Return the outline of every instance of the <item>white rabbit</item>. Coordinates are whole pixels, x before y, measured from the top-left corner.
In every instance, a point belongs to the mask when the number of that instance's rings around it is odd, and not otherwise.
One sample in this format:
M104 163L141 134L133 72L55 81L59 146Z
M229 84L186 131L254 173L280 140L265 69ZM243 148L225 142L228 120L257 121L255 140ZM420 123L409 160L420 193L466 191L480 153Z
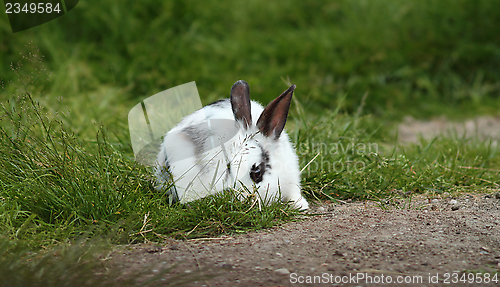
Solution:
M204 197L231 187L238 189L244 184L251 192L255 188L262 199L267 203L273 200L291 201L297 208L308 209L309 205L301 193L298 158L287 134L284 129L295 85L290 87L265 108L257 102L250 100L249 86L245 81L239 80L232 87L229 99L220 100L202 108L187 116L176 126L165 135L157 160L155 171L158 190L164 189L173 177L175 185L171 187L170 192L183 203Z

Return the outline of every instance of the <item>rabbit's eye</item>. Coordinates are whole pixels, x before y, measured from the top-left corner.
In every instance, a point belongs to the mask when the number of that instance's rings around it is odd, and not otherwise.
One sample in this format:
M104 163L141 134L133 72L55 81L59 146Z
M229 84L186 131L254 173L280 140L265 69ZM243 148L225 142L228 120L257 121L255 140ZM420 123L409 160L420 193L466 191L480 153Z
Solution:
M258 165L254 164L251 169L250 174L251 179L256 183L258 183L262 181L262 177L264 172L264 163L262 163Z

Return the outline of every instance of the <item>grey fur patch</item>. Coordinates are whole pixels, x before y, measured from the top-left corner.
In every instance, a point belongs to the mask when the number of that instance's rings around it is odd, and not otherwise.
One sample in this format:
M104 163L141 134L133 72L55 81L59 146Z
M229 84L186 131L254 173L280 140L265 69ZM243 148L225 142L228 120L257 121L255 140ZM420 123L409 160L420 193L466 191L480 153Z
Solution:
M205 152L212 149L214 147L210 146L214 143L207 141L212 138L213 132L210 130L207 121L202 123L184 128L183 131L189 138L193 144L195 148L194 152L196 159L196 163L200 169L200 174L205 174L209 171L206 162L207 158L206 157Z
M205 122L205 124L199 124L195 126L189 126L184 128L183 131L189 138L193 144L195 148L195 154L198 159L199 159L201 155L205 150L205 148L206 142L210 134L208 130L208 126Z
M270 159L269 152L264 150L262 146L259 144L257 145L261 148L261 153L262 163L264 163L265 167L269 169L271 169L271 165L269 163Z
M170 165L168 162L166 158L165 159L165 166L162 167L161 172L161 179L159 183L156 187L154 188L160 191L172 183L173 180L173 176L170 169ZM171 203L175 203L179 201L179 199L177 191L175 184L174 184L166 191L166 195L171 199L170 201Z
M205 163L210 159L206 157L206 152L221 146L238 133L239 127L234 120L220 119L207 119L207 121L183 128L182 131L194 145L194 154L199 165L201 174L208 172L208 167ZM230 176L230 170L228 170ZM227 157L226 160L228 162Z
M231 176L231 167L229 162L226 158L227 163L228 161L227 165L225 177L225 181L228 182Z

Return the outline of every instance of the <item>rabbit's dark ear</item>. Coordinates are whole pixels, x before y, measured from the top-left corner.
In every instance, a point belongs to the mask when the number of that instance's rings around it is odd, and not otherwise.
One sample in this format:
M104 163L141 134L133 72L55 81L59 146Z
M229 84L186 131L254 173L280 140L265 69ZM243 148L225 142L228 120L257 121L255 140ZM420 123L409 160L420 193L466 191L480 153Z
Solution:
M269 104L264 110L260 116L257 122L257 127L260 131L263 134L267 137L273 136L276 141L279 138L284 128L286 121L292 97L293 92L296 87L297 86L293 85L289 88L278 97Z
M244 80L240 80L233 84L231 89L230 98L232 109L234 116L235 120L243 122L244 128L249 128L252 124L251 109L251 105L249 91L249 86Z

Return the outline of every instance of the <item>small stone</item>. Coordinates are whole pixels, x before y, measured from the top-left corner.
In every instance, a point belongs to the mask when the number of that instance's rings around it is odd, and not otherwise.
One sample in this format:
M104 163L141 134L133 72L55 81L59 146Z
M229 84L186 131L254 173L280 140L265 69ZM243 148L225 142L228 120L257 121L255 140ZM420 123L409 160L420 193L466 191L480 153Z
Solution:
M333 255L336 256L343 256L343 254L338 250L336 250Z
M233 267L233 265L225 263L221 265L222 268L227 269L232 269Z
M284 256L280 253L277 253L275 254L281 257L282 257Z
M437 199L432 199L432 201L430 202L435 203L439 203L439 200Z
M274 271L279 275L286 275L290 274L290 271L286 268L281 268Z
M358 258L354 258L353 261L353 263L359 263L362 261Z
M169 245L169 249L174 250L178 250L179 248L177 244L175 244L170 246Z
M319 210L317 211L322 213L326 211L327 210L323 207L319 207L318 209Z
M459 202L457 200L453 199L451 200L450 201L451 206L452 205L455 205Z
M453 211L459 210L459 206L452 206L451 209Z
M158 245L153 246L148 248L146 248L146 252L151 253L155 253L160 252L162 251L162 247Z

